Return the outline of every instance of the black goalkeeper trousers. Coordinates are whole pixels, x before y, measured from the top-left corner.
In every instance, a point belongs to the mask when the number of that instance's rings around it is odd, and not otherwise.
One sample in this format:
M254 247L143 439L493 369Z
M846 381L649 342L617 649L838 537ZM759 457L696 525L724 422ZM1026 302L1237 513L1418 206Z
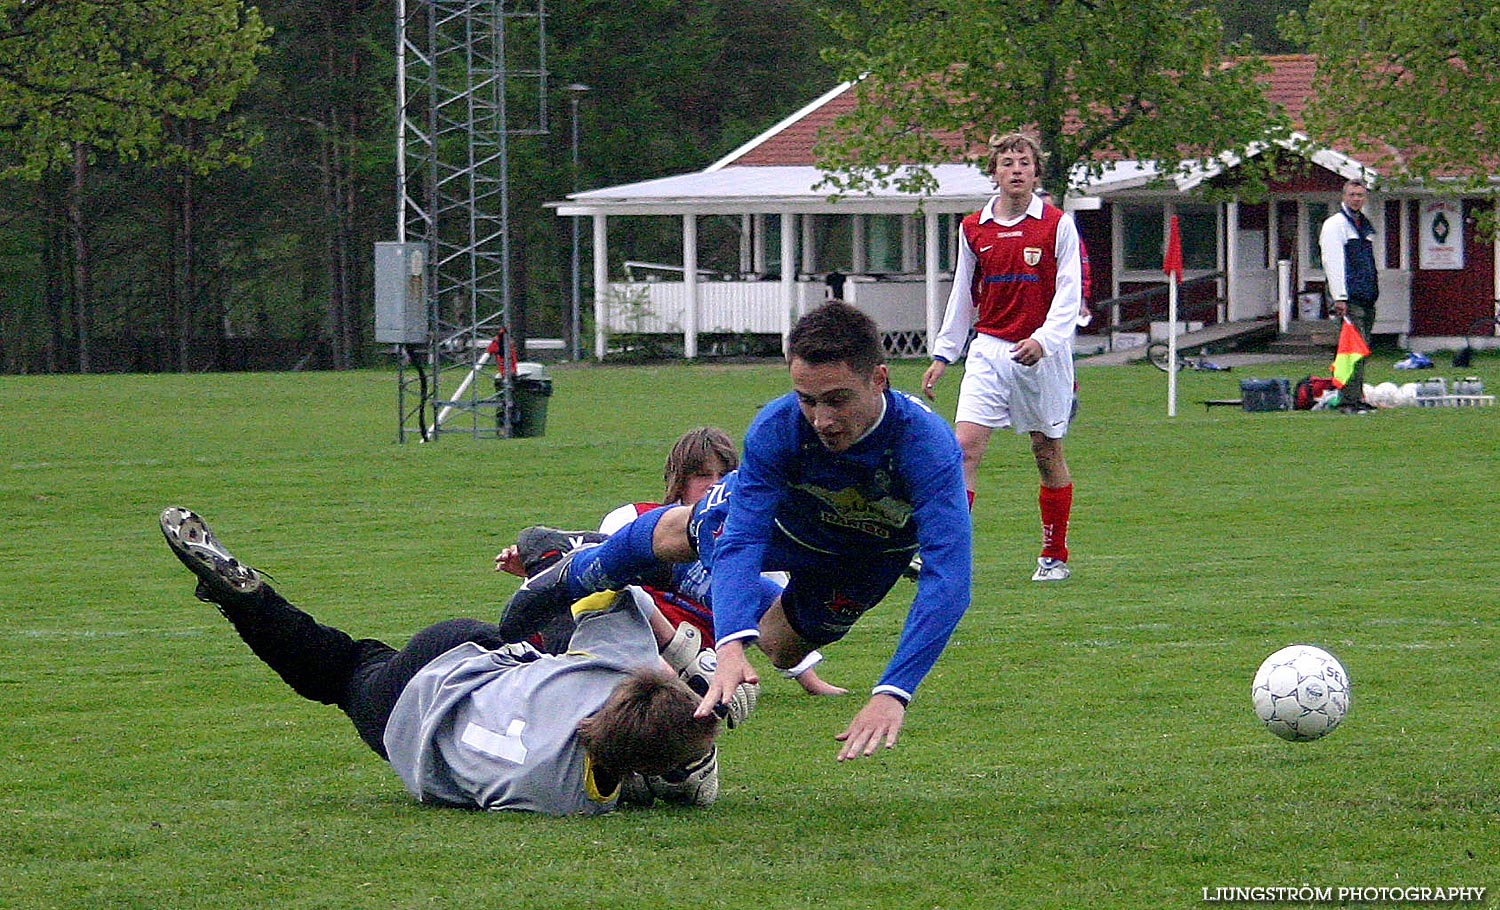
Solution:
M388 758L382 738L391 713L405 685L430 661L458 645L473 642L490 649L503 646L497 625L474 619L459 618L440 622L419 631L399 650L375 639L355 639L340 630L320 623L264 584L257 594L217 605L252 651L295 691L307 699L339 707L352 721L361 739L383 758Z

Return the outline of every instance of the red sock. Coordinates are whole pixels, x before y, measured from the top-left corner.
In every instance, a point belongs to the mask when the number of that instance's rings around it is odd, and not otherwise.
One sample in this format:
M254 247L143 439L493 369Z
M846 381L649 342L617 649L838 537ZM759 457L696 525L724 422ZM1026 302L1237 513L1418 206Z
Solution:
M1073 486L1070 484L1063 487L1040 486L1039 500L1042 530L1042 547L1041 556L1060 560L1066 562L1068 558L1067 533L1071 509Z
M966 491L969 510L972 511L975 495L975 491L971 489Z

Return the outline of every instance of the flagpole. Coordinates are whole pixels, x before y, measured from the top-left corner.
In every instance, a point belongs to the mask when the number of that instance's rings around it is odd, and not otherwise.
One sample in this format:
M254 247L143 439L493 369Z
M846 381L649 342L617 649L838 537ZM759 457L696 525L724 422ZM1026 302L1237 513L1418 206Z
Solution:
M1167 413L1168 417L1176 417L1176 412L1178 361L1177 346L1178 305L1179 285L1183 270L1180 230L1178 216L1174 215L1170 218L1168 237L1164 254L1163 270L1169 276L1168 297L1168 392Z
M1168 392L1167 415L1172 418L1176 416L1178 365L1177 341L1178 299L1179 290L1177 273L1173 273L1170 280L1169 289L1168 324L1169 337L1168 342Z

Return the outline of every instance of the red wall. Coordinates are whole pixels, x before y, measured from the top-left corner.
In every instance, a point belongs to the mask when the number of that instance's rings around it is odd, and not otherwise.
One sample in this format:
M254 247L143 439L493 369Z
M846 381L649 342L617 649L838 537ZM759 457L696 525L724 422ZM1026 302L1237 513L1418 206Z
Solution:
M1410 221L1413 263L1411 334L1434 336L1462 335L1476 317L1494 313L1494 250L1491 238L1479 236L1474 215L1489 208L1490 204L1473 200L1464 200L1465 242L1463 270L1418 270L1418 202L1411 202Z

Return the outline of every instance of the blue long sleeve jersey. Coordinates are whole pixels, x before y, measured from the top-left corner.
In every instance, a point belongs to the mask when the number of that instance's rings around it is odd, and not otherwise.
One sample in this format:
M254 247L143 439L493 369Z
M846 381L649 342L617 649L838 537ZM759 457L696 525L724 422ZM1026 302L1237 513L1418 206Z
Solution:
M720 641L754 637L762 608L758 580L761 570L789 568L765 559L775 531L780 531L794 556L803 555L848 571L871 559L901 559L918 547L924 561L916 592L893 655L875 689L910 698L941 653L969 604L972 567L972 531L959 449L952 428L913 395L887 389L883 417L863 438L841 454L829 451L803 416L794 392L774 400L761 410L746 433L743 458L721 536L715 543L712 582L716 637Z

